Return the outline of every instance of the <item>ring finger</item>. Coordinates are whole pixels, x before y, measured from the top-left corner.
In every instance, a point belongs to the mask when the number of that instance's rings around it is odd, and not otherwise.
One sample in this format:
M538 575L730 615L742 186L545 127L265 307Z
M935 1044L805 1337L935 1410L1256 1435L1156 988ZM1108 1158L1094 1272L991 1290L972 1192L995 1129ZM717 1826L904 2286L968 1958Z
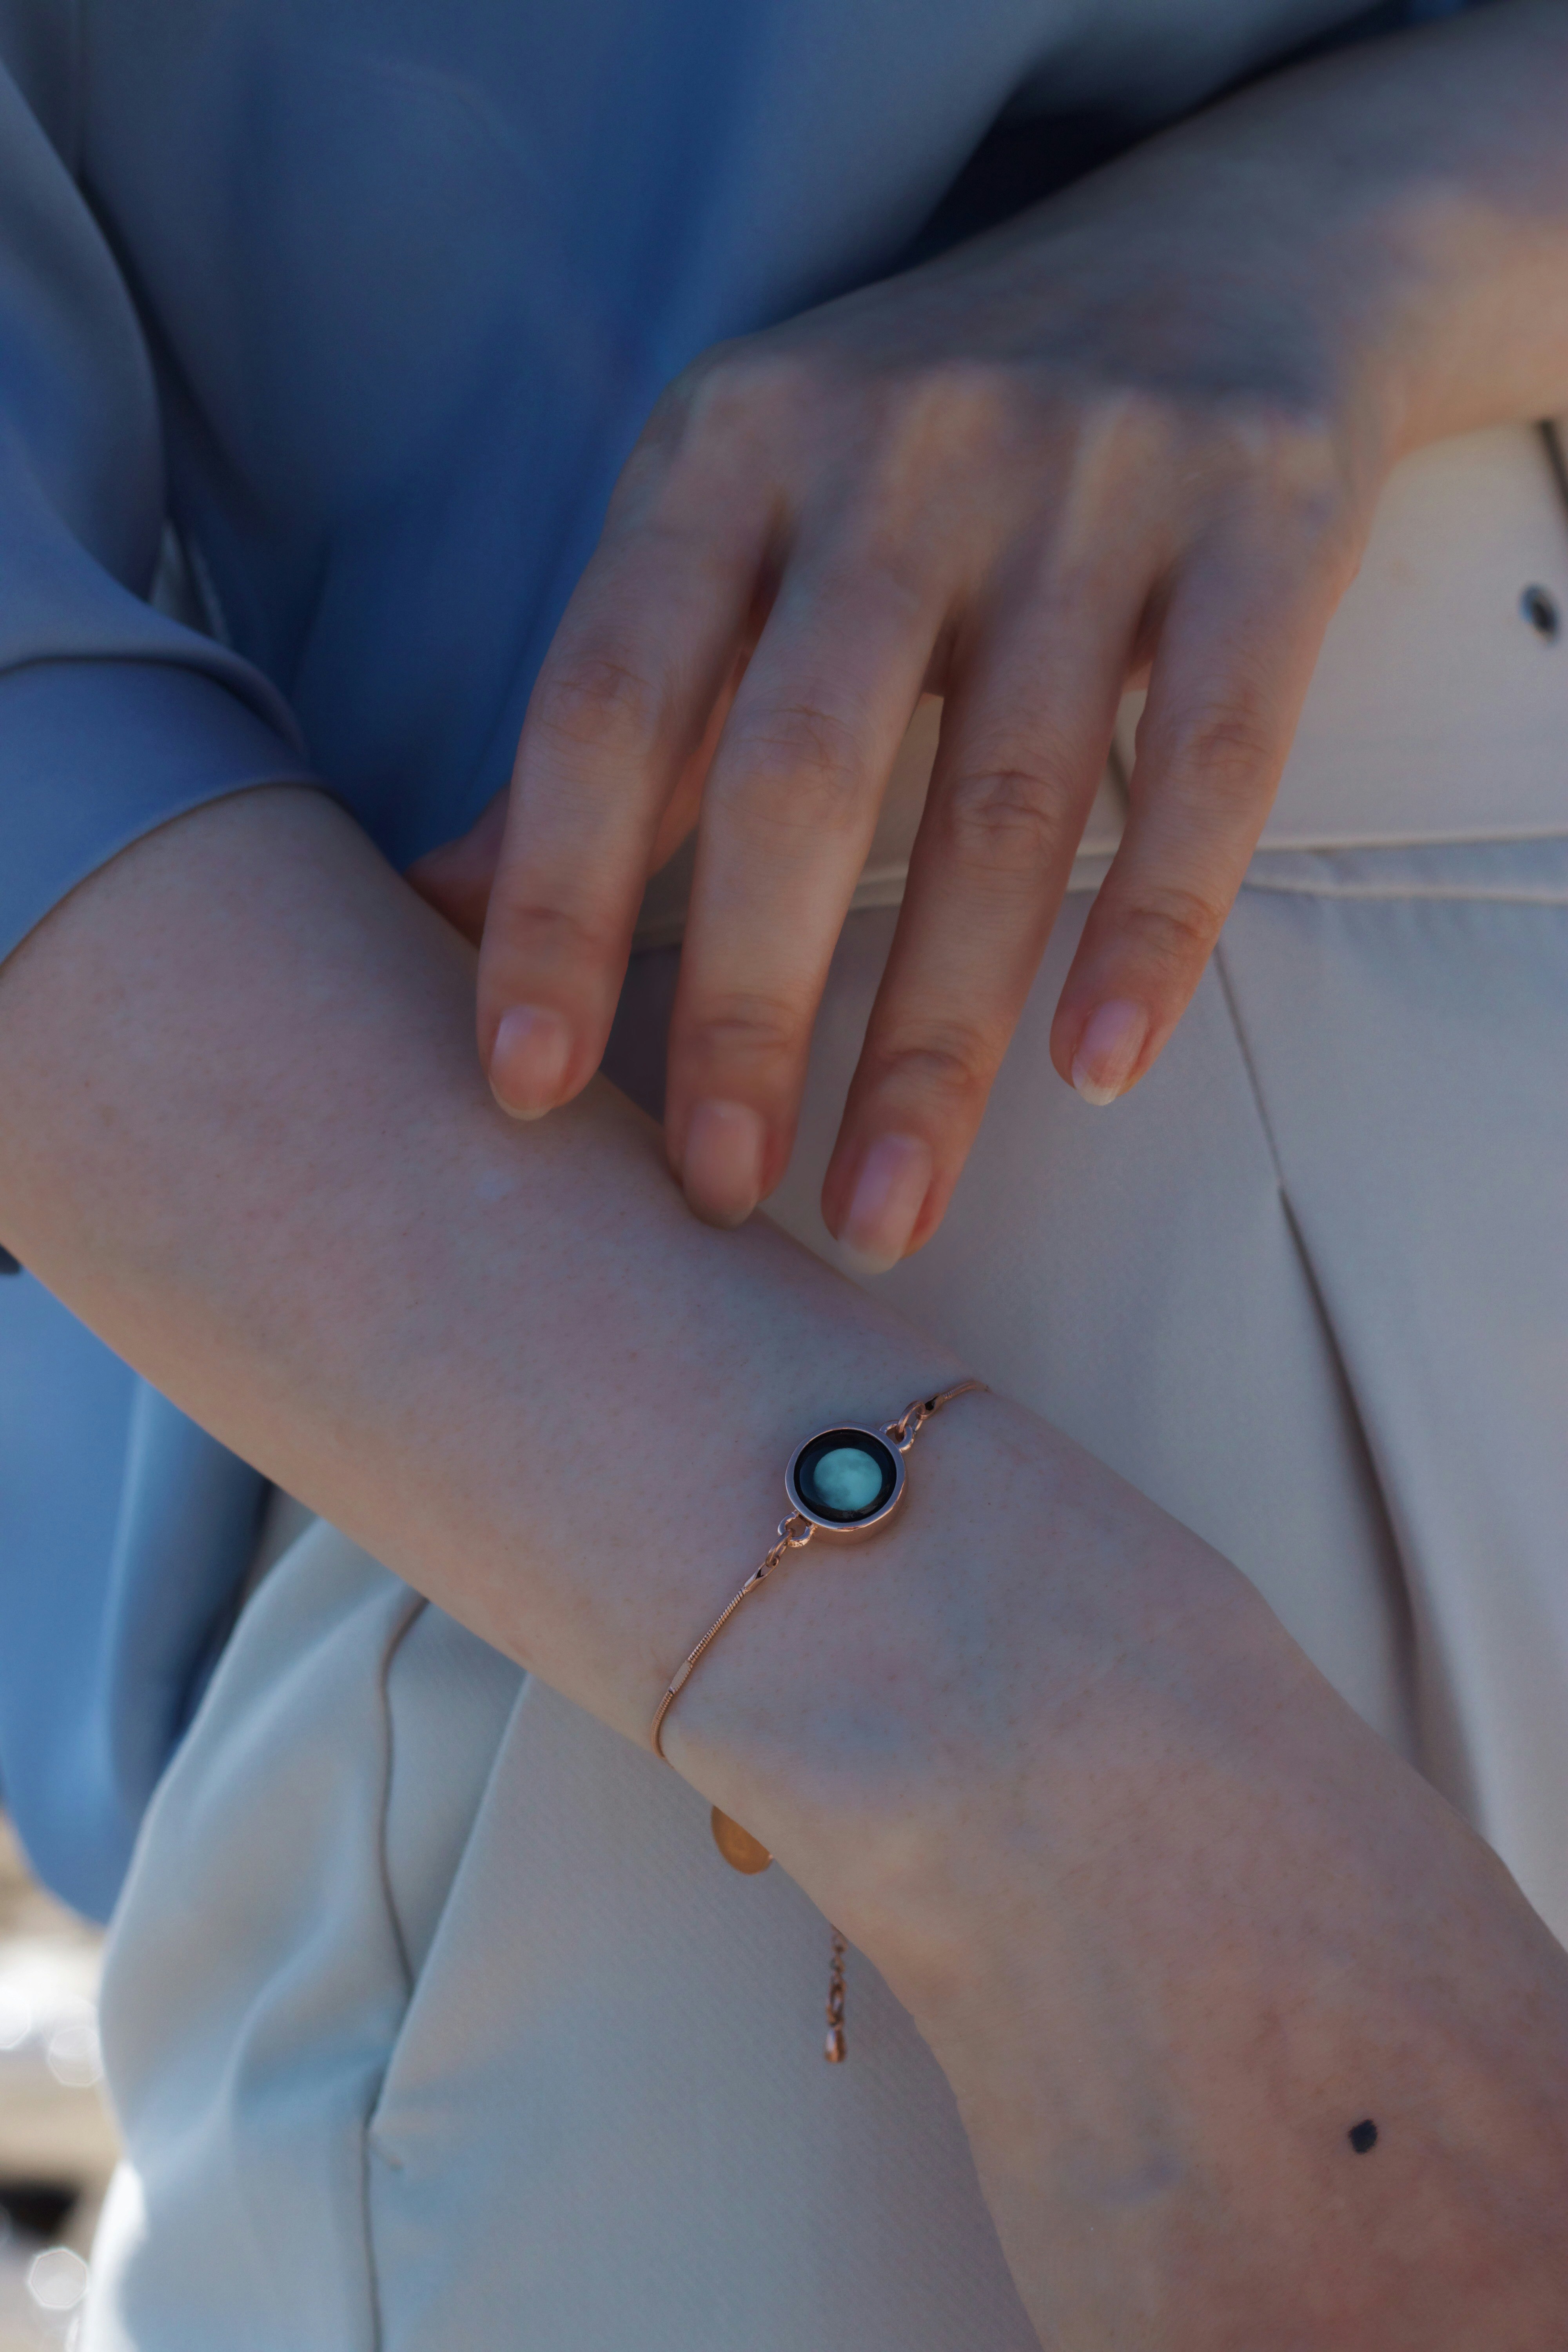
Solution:
M866 1271L885 1271L939 1223L983 1114L990 1087L1035 976L1103 768L1143 592L1142 573L1134 579L1079 578L1030 603L1016 623L956 675L900 918L823 1192L825 1221Z

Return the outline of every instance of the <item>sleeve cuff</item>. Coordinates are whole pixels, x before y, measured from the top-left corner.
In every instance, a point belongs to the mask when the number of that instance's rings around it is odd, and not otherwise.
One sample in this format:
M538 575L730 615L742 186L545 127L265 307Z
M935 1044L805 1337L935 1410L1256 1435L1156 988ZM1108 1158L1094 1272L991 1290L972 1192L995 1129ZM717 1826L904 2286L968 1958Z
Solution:
M223 686L198 670L170 663L58 660L37 663L0 677L0 955L3 960L71 889L133 841L190 809L256 785L282 782L320 784L296 748Z

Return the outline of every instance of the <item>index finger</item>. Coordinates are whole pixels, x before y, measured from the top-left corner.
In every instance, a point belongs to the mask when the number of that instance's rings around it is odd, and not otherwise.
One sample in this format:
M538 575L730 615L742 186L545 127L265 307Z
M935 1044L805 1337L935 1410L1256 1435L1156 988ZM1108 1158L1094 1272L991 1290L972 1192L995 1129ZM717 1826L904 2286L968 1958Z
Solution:
M663 813L722 692L746 625L757 566L757 534L724 520L687 529L641 526L595 556L567 611L535 685L519 746L504 837L487 915L479 973L479 1046L497 1099L512 1116L534 1118L576 1093L599 1065L626 964L636 917Z
M803 553L785 578L722 735L707 790L669 1043L665 1123L670 1157L693 1210L719 1224L741 1223L780 1179L790 1155L813 1025L835 946L869 845L888 774L918 697L942 614L938 590L850 529Z

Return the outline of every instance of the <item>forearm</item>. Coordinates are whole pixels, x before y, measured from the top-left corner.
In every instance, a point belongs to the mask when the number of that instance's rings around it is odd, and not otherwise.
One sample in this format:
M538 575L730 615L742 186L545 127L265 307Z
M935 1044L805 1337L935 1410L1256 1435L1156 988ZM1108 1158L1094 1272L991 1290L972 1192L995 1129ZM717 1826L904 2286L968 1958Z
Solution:
M0 1234L102 1336L206 1425L493 1642L632 1735L642 1733L667 1675L779 1516L782 1462L805 1423L837 1406L895 1410L952 1361L767 1226L721 1239L691 1222L668 1179L652 1127L605 1086L564 1120L520 1129L494 1109L472 1051L473 955L386 867L328 800L276 791L235 799L163 829L79 889L0 974Z
M1326 1689L1234 1570L1026 1412L992 1397L956 1405L921 1439L911 1503L896 1528L842 1564L806 1552L736 1620L671 1718L676 1765L762 1837L907 2000L955 2089L1022 2292L1048 2341L1089 2352L1133 2339L1173 2352L1274 2341L1326 2262L1339 2264L1356 2326L1304 2339L1369 2351L1414 2313L1426 2352L1468 2352L1478 2320L1537 2309L1564 2284L1554 2241L1564 2160L1554 2115L1568 2043L1561 1955L1473 1839ZM467 1623L635 1738L672 1668L769 1541L790 1445L833 1413L886 1414L960 1368L765 1225L716 1235L687 1216L645 1123L605 1088L532 1128L504 1120L474 1069L470 955L323 799L276 791L224 803L165 827L75 893L0 974L0 1234L86 1318L197 1415ZM1343 2127L1369 2110L1394 2117L1399 2148L1354 2230L1341 2230ZM1473 2242L1503 2273L1455 2300L1421 2233L1474 2212ZM1404 2214L1419 2218L1410 2260L1385 2253ZM1260 2072L1256 2053L1284 2031L1289 2061Z
M472 1051L472 951L395 876L328 799L273 790L222 801L149 836L76 891L0 973L0 1236L93 1328L194 1415L474 1631L638 1741L671 1672L772 1540L793 1445L834 1416L884 1417L966 1369L766 1223L720 1235L689 1217L650 1125L605 1084L559 1118L520 1126L495 1108ZM1054 1672L1035 1676L1028 1703L1047 1717L1054 1698L1174 1611L1253 1602L1235 1572L1031 1414L992 1396L942 1416L921 1439L913 1500L888 1538L838 1562L804 1553L735 1623L669 1720L670 1759L765 1837L851 1929L877 1941L875 1822L900 1830L900 1791L952 1738L984 1743L996 1664L1048 1614ZM958 1654L970 1662L964 1702L938 1698ZM1047 1552L1073 1568L1042 1580Z
M1394 288L1384 342L1395 454L1473 428L1556 415L1568 408L1568 7L1560 0L1507 0L1400 40L1369 44L1257 95L1256 152L1261 163L1286 141L1325 186L1341 189L1342 211L1321 262L1352 282L1361 246Z

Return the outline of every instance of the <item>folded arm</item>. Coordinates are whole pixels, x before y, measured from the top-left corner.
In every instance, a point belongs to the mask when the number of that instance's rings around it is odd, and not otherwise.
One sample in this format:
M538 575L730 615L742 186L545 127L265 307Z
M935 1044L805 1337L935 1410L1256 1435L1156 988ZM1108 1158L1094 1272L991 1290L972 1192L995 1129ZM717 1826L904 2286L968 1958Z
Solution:
M1331 1694L1233 1570L1033 1415L990 1397L942 1415L922 1438L910 1509L847 1570L804 1553L739 1617L668 1723L674 1765L758 1835L881 1969L926 2032L952 2082L1016 2275L1045 2341L1078 2351L1245 2352L1261 2341L1329 2351L1548 2352L1568 2291L1568 1964L1492 1858ZM963 1368L765 1225L718 1235L688 1217L646 1121L601 1084L561 1118L520 1129L493 1106L470 1053L473 957L323 796L279 788L187 814L128 850L73 893L0 971L0 1236L100 1332L195 1414L486 1638L633 1738L643 1738L665 1680L766 1542L792 1444L837 1413L884 1416ZM1374 2162L1345 2139L1368 2114L1384 2127Z

